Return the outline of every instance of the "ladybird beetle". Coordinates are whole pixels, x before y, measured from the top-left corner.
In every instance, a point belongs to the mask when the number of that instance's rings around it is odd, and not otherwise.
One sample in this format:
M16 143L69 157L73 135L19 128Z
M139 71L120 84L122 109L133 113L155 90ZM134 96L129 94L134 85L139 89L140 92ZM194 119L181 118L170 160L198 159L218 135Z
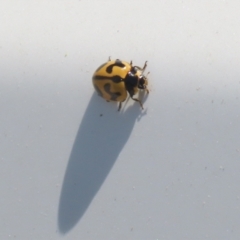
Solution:
M122 61L118 59L113 60L109 59L107 62L101 65L94 73L92 79L93 84L95 89L99 95L108 101L115 101L119 102L118 112L120 111L122 104L126 99L128 95L127 92L134 101L138 101L143 110L142 102L138 99L133 97L138 91L138 89L145 90L148 94L149 92L147 88L148 83L147 74L145 77L143 74L147 66L147 60L142 68L136 66L132 66L132 61L129 63L125 61Z

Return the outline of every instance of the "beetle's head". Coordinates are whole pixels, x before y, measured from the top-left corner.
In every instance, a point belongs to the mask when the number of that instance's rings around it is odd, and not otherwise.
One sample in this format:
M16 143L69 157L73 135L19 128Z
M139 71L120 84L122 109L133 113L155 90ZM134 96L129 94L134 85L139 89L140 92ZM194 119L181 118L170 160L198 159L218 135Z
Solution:
M142 75L139 76L138 87L140 89L146 89L146 87L148 84L148 80L146 76Z
M137 88L139 89L147 89L148 81L147 75L144 75L145 66L143 69L142 69L136 66L132 67L130 72L128 73L127 80L127 85L132 86L134 88L136 88L135 91L136 92L137 92Z

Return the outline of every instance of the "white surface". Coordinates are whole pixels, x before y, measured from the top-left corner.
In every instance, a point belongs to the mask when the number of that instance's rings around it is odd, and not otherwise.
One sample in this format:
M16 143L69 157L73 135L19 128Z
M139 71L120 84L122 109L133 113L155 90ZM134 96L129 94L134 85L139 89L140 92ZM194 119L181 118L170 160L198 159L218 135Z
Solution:
M234 239L240 239L240 210L240 147L239 132L240 110L239 96L240 92L240 50L239 43L240 5L238 1L139 1L43 1L1 1L0 6L0 69L0 83L1 178L0 191L1 218L0 239ZM130 101L123 112L117 113L117 104L105 102L94 93L91 81L92 72L109 57L132 61L137 65L143 64L145 60L149 60L148 69L150 73L150 95L144 103L144 111Z

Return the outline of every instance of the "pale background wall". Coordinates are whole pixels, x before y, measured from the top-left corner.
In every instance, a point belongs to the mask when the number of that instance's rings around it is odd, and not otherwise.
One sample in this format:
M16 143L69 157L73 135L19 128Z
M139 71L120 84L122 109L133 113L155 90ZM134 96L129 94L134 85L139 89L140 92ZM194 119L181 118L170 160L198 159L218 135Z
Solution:
M239 239L240 233L240 144L239 131L240 109L240 27L240 1L192 1L188 0L150 1L139 0L117 1L53 1L0 1L0 110L0 147L1 151L0 216L0 239L193 239ZM149 60L148 69L150 73L150 93L144 104L144 111L130 101L120 114L115 103L107 103L95 94L91 82L92 72L109 57L132 61L137 65L143 65L145 60Z

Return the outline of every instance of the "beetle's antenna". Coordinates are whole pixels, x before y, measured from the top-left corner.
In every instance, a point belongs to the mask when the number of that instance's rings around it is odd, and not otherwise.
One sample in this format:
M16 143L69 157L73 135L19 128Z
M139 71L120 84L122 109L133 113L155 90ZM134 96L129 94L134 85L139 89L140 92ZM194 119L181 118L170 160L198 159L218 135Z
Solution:
M148 72L145 77L147 78L147 76L151 73L149 72Z

